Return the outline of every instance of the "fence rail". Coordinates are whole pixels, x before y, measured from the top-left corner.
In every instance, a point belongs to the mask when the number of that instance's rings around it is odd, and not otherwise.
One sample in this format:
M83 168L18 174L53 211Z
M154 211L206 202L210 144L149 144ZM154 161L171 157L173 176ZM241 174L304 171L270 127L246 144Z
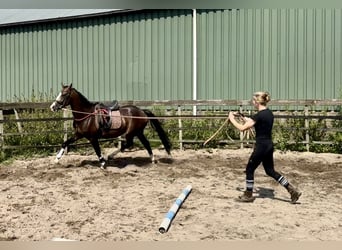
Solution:
M226 119L228 110L238 110L244 113L250 113L253 109L249 100L182 100L172 101L162 100L160 101L121 101L120 105L135 105L141 107L149 108L158 106L168 110L172 109L177 111L177 115L166 115L158 118L163 119L174 119L178 120L178 140L179 148L182 149L185 143L204 143L200 140L187 140L183 139L184 129L181 122L185 119L202 119L206 118L221 119ZM308 132L310 121L316 119L342 120L341 111L342 99L334 99L332 100L274 100L269 104L270 108L274 111L275 119L281 119L286 121L288 119L304 119L305 123L304 128L299 128L307 131L305 140L301 142L306 145L307 152L310 150L310 144L332 144L332 141L323 141L311 140ZM49 131L41 131L41 133L64 133L64 138L73 131L70 127L70 121L72 118L68 112L64 111L63 117L57 118L53 117L49 118L20 118L18 114L19 110L30 110L32 111L49 109L51 102L19 102L15 103L0 103L0 144L1 150L8 148L25 147L30 147L33 145L21 146L15 146L5 145L4 140L5 136L21 135L25 135L29 134L22 131L22 124L32 122L64 121L64 128L54 128ZM244 139L241 133L240 140L235 141L223 140L218 143L237 144L241 147L249 146L254 141L249 138ZM8 132L4 131L4 124L10 122L16 122L18 127L18 133ZM216 110L212 107L218 108L213 116L202 115L203 107L208 107L212 110ZM342 128L326 128L332 132L341 132ZM14 113L16 119L9 119L7 116ZM296 111L297 114L293 115L285 111ZM196 114L188 113L196 107ZM46 145L46 147L58 147L61 145ZM325 112L317 114L316 109ZM103 101L104 104L109 104L109 101ZM40 133L39 131L34 133Z
M131 101L120 101L121 106L122 105L151 106L175 106L173 107L182 106L251 106L250 100L172 100L159 100L151 101L133 100ZM269 104L269 106L308 106L312 107L317 106L342 106L342 99L319 100L309 99L304 100L272 100ZM26 102L4 103L0 103L0 110L23 109L48 109L52 102ZM104 104L109 104L111 101L103 101Z

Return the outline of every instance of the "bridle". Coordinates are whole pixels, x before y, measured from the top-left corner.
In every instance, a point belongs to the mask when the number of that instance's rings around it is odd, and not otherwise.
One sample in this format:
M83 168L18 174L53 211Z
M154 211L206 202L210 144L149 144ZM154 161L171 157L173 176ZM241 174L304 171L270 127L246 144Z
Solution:
M73 89L70 87L66 87L67 90L62 90L54 102L56 107L56 110L65 109L65 108L69 103L69 102L71 95ZM84 113L87 114L83 117L78 119L74 118L75 121L79 122L84 120L95 114L95 112L91 113ZM83 113L84 112L72 111L73 112L79 113Z
M71 94L71 90L69 87L67 91L62 90L62 91L58 97L56 98L55 103L58 104L57 109L58 110L63 108L68 105L68 103L70 99ZM63 99L61 100L58 99Z

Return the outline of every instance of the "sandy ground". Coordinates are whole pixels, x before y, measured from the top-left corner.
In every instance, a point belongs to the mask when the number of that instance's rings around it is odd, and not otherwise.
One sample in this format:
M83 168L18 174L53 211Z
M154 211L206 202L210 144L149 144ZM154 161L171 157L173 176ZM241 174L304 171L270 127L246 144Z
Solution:
M54 163L54 156L16 161L8 165L0 164L0 240L33 241L49 241L53 239L67 239L81 241L159 241L262 240L329 241L342 239L342 170L342 155L286 152L288 153L275 152L276 169L283 174L304 193L297 204L291 204L287 191L272 179L266 176L261 165L256 171L254 195L258 198L252 203L241 203L234 201L244 188L244 168L252 149L236 150L221 149L217 150L204 149L198 150L173 151L173 160L167 159L165 151L153 149L158 162L152 165L147 154L144 150L133 150L118 154L114 159L109 161L107 170L101 170L93 151L86 155L70 153L64 156L58 164ZM184 188L191 184L193 189L179 210L167 232L163 234L159 233L158 229L166 213Z

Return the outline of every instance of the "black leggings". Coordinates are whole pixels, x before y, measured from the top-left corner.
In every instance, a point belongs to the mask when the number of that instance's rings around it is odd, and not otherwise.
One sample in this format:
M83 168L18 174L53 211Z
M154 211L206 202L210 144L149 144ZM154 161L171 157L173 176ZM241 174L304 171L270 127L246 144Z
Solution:
M253 152L250 157L248 163L246 167L246 180L254 180L254 173L257 167L262 163L266 174L271 177L278 181L281 176L278 172L275 171L274 166L273 153L274 149L272 141L268 141L258 142L256 143Z

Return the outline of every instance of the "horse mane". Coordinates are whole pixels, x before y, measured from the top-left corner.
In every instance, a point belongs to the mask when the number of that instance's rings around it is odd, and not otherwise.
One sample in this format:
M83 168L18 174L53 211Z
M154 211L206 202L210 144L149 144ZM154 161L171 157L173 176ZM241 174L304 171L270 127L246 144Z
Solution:
M74 88L71 88L79 95L81 102L82 102L89 105L94 105L97 103L89 101L83 94Z

